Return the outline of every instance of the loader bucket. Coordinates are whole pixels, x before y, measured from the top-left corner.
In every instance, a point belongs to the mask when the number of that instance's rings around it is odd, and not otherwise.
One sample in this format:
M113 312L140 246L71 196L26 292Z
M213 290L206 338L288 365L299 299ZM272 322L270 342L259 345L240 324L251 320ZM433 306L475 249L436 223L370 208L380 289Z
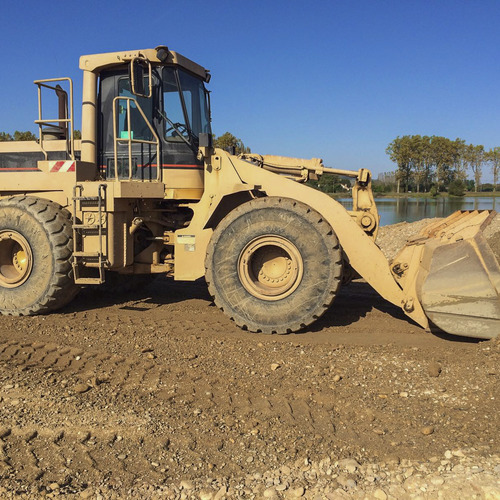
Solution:
M403 290L410 289L414 291L432 329L433 325L447 333L464 336L489 339L500 335L500 268L496 258L481 232L495 215L495 211L458 211L442 221L429 225L415 238L409 241L393 263L392 270L402 278L403 268L408 270L409 279L403 284ZM413 264L419 263L418 272L411 272L408 259L409 254Z

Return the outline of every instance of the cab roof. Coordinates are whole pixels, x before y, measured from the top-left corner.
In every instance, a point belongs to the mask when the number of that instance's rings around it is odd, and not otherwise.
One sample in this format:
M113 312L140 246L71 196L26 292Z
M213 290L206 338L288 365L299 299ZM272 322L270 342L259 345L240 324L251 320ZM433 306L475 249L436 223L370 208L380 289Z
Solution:
M207 82L210 80L210 74L208 70L178 53L170 50L165 46L160 46L153 49L114 52L86 55L80 57L79 65L80 69L97 73L105 69L127 63L136 58L141 58L146 59L154 65L174 64L183 68L200 77Z

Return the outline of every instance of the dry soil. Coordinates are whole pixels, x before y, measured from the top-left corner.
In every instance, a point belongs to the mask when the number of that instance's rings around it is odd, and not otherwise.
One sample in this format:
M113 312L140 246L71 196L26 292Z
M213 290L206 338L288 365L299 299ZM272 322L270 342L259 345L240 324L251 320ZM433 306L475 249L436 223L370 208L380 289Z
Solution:
M457 498L500 498L499 374L500 342L475 340L427 333L359 280L345 287L326 315L305 332L282 336L269 336L241 331L213 305L204 282L176 283L161 278L142 289L124 296L87 288L63 311L40 317L0 317L0 497L125 498L379 498ZM404 224L382 229L379 242L389 256L424 223ZM498 245L500 225L497 217L487 235L492 246Z

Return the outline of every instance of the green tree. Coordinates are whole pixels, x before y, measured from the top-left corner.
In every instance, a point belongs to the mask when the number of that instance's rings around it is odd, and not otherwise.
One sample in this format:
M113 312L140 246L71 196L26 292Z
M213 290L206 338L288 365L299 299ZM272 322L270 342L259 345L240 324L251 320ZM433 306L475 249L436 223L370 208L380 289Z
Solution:
M386 152L389 156L391 160L397 164L398 168L396 172L396 180L403 182L406 192L408 192L409 185L413 174L413 164L411 142L411 137L407 136L399 137L399 136L391 142L386 149Z
M467 146L465 140L457 138L453 142L452 146L453 150L453 164L456 178L461 181L465 182L467 175L467 171L469 167L468 161L466 153Z
M480 185L482 174L482 167L485 159L484 154L484 146L480 145L475 146L471 144L466 147L466 156L468 160L470 168L474 175L475 187L475 192L478 192Z
M246 147L241 139L237 138L229 132L226 132L217 138L214 134L214 141L213 139L214 146L225 150L230 151L234 146L236 155L240 154L251 153L251 149L248 147Z
M430 190L429 192L432 197L436 197L439 196L439 191L436 185L433 185Z
M33 141L38 139L32 132L28 131L18 131L16 130L12 136L10 133L0 132L0 141Z
M81 131L76 129L77 130L74 130L73 134L73 138L76 140L80 140L81 138Z
M342 179L339 176L330 174L325 174L327 175L323 175L318 183L318 187L321 191L329 193L333 193L344 192L349 191L343 186L349 186L349 181L345 180L342 183Z
M0 132L0 142L8 141L12 141L13 140L11 135L8 133L4 132Z
M453 196L462 197L465 195L466 187L465 183L461 180L457 179L450 183L448 191L449 195Z
M492 172L494 176L494 185L496 186L500 172L500 147L485 154L484 146L467 145L463 139L458 138L453 140L440 136L426 136L415 135L398 137L391 142L385 151L398 166L396 178L404 183L406 192L414 182L417 193L422 187L425 192L433 185L439 191L446 191L454 180L458 180L465 184L467 177L467 170L473 170L475 181L475 189L479 190L483 167L486 161L491 164Z
M416 135L410 138L412 151L413 177L415 181L417 193L420 191L420 185L427 192L432 181L433 171L431 137Z
M329 193L331 193L335 192L335 190L336 176L332 175L323 175L318 183L318 187L321 191Z
M496 191L497 186L498 182L498 178L500 173L500 147L495 147L484 153L486 154L484 156L486 162L490 165L493 176L493 190Z
M410 146L412 150L413 178L416 185L416 190L418 194L420 186L423 182L425 175L424 148L424 143L423 138L419 135L415 135L410 138L411 143Z
M323 174L319 180L309 179L306 184L325 193L339 193L348 192L351 186L350 180L344 178L344 179L339 176L330 174Z
M15 130L13 137L14 141L35 141L37 138L32 132L28 131L24 131L24 132Z
M423 179L423 187L425 192L429 191L431 186L434 175L434 168L432 152L431 137L429 136L422 136L422 158L424 174Z
M435 166L435 172L438 190L443 191L448 184L453 180L454 176L453 166L454 162L454 154L452 141L444 137L438 136L432 136L431 141L431 147L432 161Z

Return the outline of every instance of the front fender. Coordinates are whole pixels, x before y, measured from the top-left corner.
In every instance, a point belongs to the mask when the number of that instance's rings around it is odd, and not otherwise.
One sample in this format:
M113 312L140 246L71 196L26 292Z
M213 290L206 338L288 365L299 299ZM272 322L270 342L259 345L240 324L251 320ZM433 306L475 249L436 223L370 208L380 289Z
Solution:
M407 300L402 290L393 277L387 260L377 245L357 224L342 205L326 194L277 174L265 170L220 150L216 150L206 168L204 196L196 205L192 205L195 215L189 227L176 233L189 235L195 231L206 234L199 242L206 246L203 250L204 256L209 238L205 224L224 196L240 191L263 191L269 196L285 197L299 201L311 207L327 220L335 232L351 265L375 290L387 300L401 308ZM415 306L413 311L404 311L424 328L428 326L427 319L416 298L413 302Z

